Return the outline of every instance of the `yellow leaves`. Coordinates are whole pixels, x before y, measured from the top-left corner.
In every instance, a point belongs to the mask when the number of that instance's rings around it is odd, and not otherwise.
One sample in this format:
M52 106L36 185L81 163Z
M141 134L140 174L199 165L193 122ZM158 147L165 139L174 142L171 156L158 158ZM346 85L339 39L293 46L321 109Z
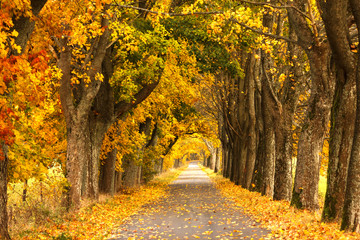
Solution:
M103 74L102 74L98 72L97 74L96 72L95 79L97 81L99 81L103 82L104 77Z
M156 201L167 194L168 184L172 181L179 175L179 171L176 172L168 173L157 178L148 185L135 189L123 194L119 194L112 198L108 198L107 196L101 196L105 201L98 203L94 203L90 202L76 213L70 213L60 219L53 220L51 219L44 224L30 229L26 234L26 239L30 240L41 239L42 237L46 237L46 239L59 238L59 236L67 236L68 238L81 240L94 239L108 239L111 230L118 226L130 216L135 213L145 204Z
M201 234L203 235L210 235L214 232L212 231L206 231Z
M281 83L283 83L285 81L286 77L286 75L282 73L281 73L279 77L279 80L277 80Z
M316 239L360 239L360 234L355 234L345 233L338 230L339 226L336 224L327 224L320 222L320 217L308 211L299 210L291 207L289 207L289 203L285 201L274 201L255 192L251 192L233 184L229 180L212 173L210 177L216 182L216 186L224 196L234 200L236 205L240 206L246 214L248 214L254 218L264 226L271 229L272 233L268 238L283 239L307 239L311 240Z

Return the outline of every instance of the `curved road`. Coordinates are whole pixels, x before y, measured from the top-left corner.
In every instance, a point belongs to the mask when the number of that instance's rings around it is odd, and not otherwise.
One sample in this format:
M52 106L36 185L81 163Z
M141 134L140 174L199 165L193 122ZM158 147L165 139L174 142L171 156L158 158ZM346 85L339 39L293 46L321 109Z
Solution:
M241 213L241 209L235 207L231 200L222 197L219 192L214 186L207 175L201 170L196 162L191 162L186 170L182 172L178 178L170 186L170 192L169 197L165 198L154 204L144 206L144 209L122 225L115 231L110 239L250 239L269 239L265 237L271 231L260 228L256 223L246 216Z

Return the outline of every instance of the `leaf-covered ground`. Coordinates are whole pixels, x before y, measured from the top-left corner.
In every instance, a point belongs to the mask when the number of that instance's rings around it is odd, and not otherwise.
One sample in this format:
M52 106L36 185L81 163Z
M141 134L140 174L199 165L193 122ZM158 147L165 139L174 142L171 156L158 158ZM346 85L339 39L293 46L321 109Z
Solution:
M242 213L240 208L234 206L234 202L221 196L220 192L214 187L209 178L199 167L196 162L192 162L186 170L170 186L169 195L158 202L146 205L143 210L130 218L113 232L111 239L126 239L130 240L141 239L223 239L270 239L267 235L271 232L261 227L254 221Z
M233 200L237 206L243 208L244 213L251 216L264 227L271 229L273 239L279 239L324 240L328 240L360 239L360 234L350 233L346 233L339 230L339 226L336 224L328 224L320 222L320 212L314 213L304 210L298 210L289 206L289 202L283 201L274 201L255 192L251 192L247 190L235 185L227 179L213 173L212 170L204 169L215 183L217 188L221 191L222 195Z
M180 174L181 170L175 170L177 171L172 171L154 180L150 183L137 189L135 189L126 193L116 195L114 198L109 198L105 201L100 203L96 203L82 209L75 214L69 214L65 216L59 216L56 218L49 218L47 223L36 226L32 229L26 231L15 235L12 239L59 239L63 240L70 239L104 239L111 231L115 227L140 210L142 206L148 203L157 201L168 194L168 184L176 178Z

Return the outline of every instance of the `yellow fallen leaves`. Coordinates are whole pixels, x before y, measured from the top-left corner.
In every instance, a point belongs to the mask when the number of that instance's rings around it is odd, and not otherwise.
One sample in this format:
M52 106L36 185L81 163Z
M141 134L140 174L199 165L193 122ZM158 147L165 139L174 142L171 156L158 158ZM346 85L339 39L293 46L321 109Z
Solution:
M180 174L181 170L177 170L170 173L166 174L146 185L125 194L119 194L112 198L107 199L105 202L100 203L96 203L90 206L80 209L80 211L66 216L61 216L61 219L50 219L45 225L37 226L32 229L31 230L13 237L15 239L75 239L103 239L110 234L113 229L121 224L125 219L134 214L145 204L156 201L167 195L168 184L176 178Z
M312 240L339 239L343 240L348 239L360 239L360 234L350 233L346 233L339 230L339 226L336 224L329 224L320 222L320 213L314 213L304 210L299 210L289 206L289 202L283 201L274 201L256 192L252 192L235 185L227 179L215 174L210 173L208 169L203 169L209 174L211 178L216 184L216 186L224 196L234 201L235 204L243 208L245 213L251 216L263 226L272 230L272 237L276 239L291 239Z

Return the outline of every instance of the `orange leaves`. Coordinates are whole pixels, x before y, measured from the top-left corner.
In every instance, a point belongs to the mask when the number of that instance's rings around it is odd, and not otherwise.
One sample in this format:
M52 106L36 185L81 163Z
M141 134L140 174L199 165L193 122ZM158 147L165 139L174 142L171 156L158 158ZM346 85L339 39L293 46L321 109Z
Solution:
M114 198L106 198L102 202L96 203L88 203L89 206L82 208L79 212L65 216L60 219L48 219L46 225L37 226L27 232L26 236L21 238L24 239L61 239L61 236L73 239L104 239L124 221L131 215L134 214L145 204L156 201L166 195L167 185L178 176L178 172L173 172L170 174L164 175L149 184L138 189L132 189L125 193L116 195ZM17 239L20 239L19 235Z
M211 175L223 195L235 201L235 204L243 208L245 213L250 215L253 217L264 226L272 230L272 237L275 239L307 239L311 240L318 239L360 239L360 234L346 233L338 230L340 228L335 224L327 224L320 222L320 217L318 213L312 213L307 211L299 210L289 207L289 203L285 201L274 201L255 192L251 192L233 184L228 180L218 176Z

